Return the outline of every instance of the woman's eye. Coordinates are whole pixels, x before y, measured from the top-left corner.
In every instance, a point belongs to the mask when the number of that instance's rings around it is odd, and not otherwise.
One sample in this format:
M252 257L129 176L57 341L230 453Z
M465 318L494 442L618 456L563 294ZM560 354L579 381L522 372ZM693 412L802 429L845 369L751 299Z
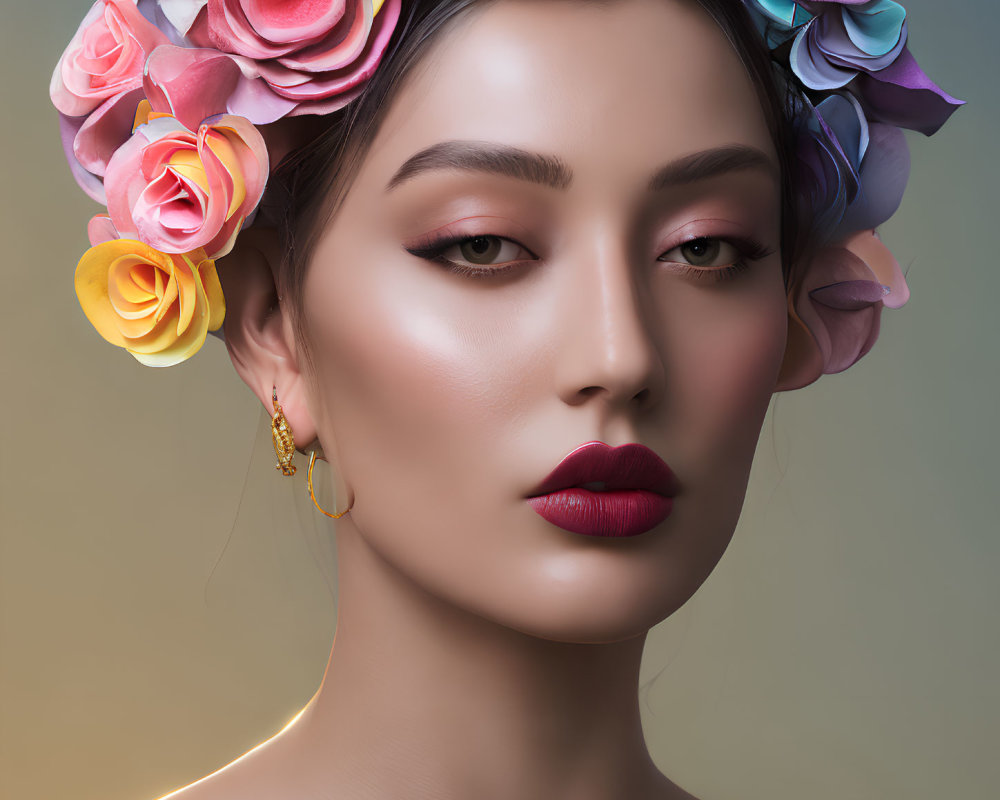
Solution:
M741 253L734 244L718 238L702 237L688 241L660 256L657 260L680 263L684 263L697 267L721 267L733 264L739 260Z
M450 271L465 277L480 278L490 278L509 273L524 266L530 261L536 261L537 257L523 246L514 241L497 235L483 234L484 235L446 237L428 242L422 246L405 248L410 254L442 265Z
M466 264L480 266L499 264L514 261L527 256L524 248L512 241L493 235L483 235L468 238L452 245L442 250L439 255L443 260L457 264Z

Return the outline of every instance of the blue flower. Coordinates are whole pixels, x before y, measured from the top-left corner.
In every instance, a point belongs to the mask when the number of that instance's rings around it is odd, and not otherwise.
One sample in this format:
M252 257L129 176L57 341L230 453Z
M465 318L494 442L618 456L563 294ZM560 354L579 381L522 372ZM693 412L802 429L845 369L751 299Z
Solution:
M760 33L767 43L770 49L774 49L793 36L796 30L813 18L813 14L792 0L743 0Z
M795 36L790 55L790 67L806 87L816 90L827 90L842 87L848 83L860 72L871 74L890 66L899 56L905 46L907 35L905 9L893 0L871 0L863 3L826 3L814 5L816 9L822 8L817 15L800 28Z

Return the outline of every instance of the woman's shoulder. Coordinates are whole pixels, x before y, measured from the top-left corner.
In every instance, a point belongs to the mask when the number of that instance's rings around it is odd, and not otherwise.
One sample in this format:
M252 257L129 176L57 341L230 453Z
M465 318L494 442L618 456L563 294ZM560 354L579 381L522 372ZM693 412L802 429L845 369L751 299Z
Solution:
M236 786L232 785L232 781L228 779L221 779L217 777L218 773L214 773L153 800L234 800L239 797ZM240 800L253 800L253 796L245 793Z
M273 758L273 753L259 753L259 747L204 777L154 800L274 800L278 798L285 800L295 800L288 793L287 770L283 770L279 761Z
M293 800L283 793L275 794L273 786L251 780L248 776L219 775L219 773L214 773L193 783L173 791L166 795L154 799L157 800L273 800L277 797L287 800Z

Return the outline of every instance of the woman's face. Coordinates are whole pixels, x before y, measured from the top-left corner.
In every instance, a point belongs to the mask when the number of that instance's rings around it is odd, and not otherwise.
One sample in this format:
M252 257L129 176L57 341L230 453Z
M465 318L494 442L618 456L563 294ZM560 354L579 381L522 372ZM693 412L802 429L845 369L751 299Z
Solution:
M724 35L694 1L634 0L605 4L513 0L484 6L447 31L394 102L340 210L320 238L304 286L304 321L315 368L312 408L320 437L355 500L342 532L359 536L390 566L439 598L511 628L549 639L584 642L615 641L640 634L682 605L710 573L727 546L739 516L755 445L783 355L787 323L779 246L780 190L776 155L752 83ZM526 499L569 452L595 439L612 447L639 442L663 458L678 480L671 514L644 534L613 538L569 532L540 516Z

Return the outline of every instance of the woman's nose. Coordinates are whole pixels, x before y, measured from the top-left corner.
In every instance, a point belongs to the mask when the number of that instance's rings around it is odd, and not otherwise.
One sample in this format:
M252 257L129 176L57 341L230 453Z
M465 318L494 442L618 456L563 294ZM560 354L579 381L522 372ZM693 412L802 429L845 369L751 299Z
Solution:
M564 274L560 319L561 338L555 361L555 370L559 395L568 405L579 405L597 396L615 410L643 410L659 401L665 381L664 365L654 317L655 307L649 295L648 275L634 267L624 245L596 253L592 250L588 257L574 258Z

